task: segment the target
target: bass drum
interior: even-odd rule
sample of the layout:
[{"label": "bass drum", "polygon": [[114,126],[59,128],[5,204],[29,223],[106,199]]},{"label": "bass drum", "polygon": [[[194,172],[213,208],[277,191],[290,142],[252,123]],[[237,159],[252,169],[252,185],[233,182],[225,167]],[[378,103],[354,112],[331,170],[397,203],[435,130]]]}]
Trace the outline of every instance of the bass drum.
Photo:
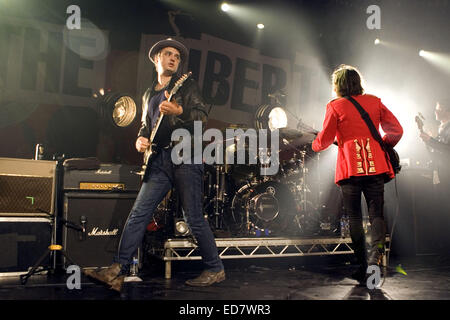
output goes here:
[{"label": "bass drum", "polygon": [[238,235],[250,235],[259,233],[275,236],[286,236],[286,232],[292,224],[297,212],[297,207],[294,198],[287,185],[274,181],[267,181],[265,182],[259,182],[248,183],[244,185],[237,191],[232,199],[231,206],[231,215],[235,225]]}]

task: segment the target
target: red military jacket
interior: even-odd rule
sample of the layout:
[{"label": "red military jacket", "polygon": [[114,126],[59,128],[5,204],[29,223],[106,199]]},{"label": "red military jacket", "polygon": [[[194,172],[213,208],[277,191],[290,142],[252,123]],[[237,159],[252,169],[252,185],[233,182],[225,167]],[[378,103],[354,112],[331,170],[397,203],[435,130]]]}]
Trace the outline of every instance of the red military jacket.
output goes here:
[{"label": "red military jacket", "polygon": [[[386,173],[391,178],[395,177],[392,167],[380,145],[372,136],[367,125],[356,108],[351,102],[344,98],[339,98],[328,102],[322,131],[318,134],[312,145],[312,149],[316,152],[322,151],[331,145],[337,137],[338,148],[338,152],[335,176],[335,183],[339,185],[339,182],[352,176],[357,176],[376,175]],[[366,110],[369,115],[376,128],[382,127],[385,134],[382,138],[385,143],[394,147],[403,135],[403,129],[396,117],[387,108],[378,97],[371,95],[365,94],[352,97]]]}]

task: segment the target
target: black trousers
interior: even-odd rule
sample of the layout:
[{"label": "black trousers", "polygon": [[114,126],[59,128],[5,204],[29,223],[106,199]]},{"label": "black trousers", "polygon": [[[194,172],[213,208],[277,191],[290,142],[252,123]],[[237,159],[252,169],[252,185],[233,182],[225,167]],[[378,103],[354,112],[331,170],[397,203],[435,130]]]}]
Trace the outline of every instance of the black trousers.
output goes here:
[{"label": "black trousers", "polygon": [[360,265],[365,266],[367,265],[366,249],[365,245],[366,241],[362,221],[361,196],[363,193],[367,203],[369,219],[371,226],[370,234],[371,236],[370,250],[384,250],[386,231],[386,226],[383,213],[384,197],[384,174],[378,175],[359,177],[352,177],[340,183],[345,211],[349,219],[350,231],[350,235],[353,243],[355,255]]}]

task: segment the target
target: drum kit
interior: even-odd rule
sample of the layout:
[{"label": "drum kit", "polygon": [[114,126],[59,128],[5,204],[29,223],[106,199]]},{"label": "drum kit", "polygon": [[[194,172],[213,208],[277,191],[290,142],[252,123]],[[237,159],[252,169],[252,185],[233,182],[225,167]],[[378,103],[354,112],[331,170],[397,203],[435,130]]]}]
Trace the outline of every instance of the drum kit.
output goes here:
[{"label": "drum kit", "polygon": [[[279,164],[278,173],[274,175],[261,175],[261,168],[265,165],[263,161],[257,161],[257,164],[225,164],[205,165],[204,188],[204,213],[214,230],[224,230],[232,236],[240,237],[245,236],[303,236],[315,234],[319,228],[319,214],[311,193],[309,178],[308,160],[313,159],[314,154],[311,148],[311,144],[315,137],[314,134],[294,129],[282,128],[279,132],[279,150],[270,150],[270,152],[278,152]],[[225,153],[229,152],[236,153],[236,144],[228,144]],[[246,155],[252,154],[246,150]]]}]

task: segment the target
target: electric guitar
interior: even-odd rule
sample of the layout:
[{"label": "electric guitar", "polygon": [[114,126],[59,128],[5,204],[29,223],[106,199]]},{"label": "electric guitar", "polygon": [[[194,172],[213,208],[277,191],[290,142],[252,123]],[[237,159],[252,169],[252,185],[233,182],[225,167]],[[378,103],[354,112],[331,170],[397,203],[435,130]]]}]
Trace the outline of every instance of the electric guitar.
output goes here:
[{"label": "electric guitar", "polygon": [[[143,166],[144,172],[156,154],[157,141],[155,139],[157,133],[162,121],[164,117],[164,113],[160,113],[156,122],[156,123],[151,132],[149,140],[150,143],[148,148],[145,150],[143,158],[144,165]],[[177,80],[174,86],[170,92],[169,96],[167,100],[170,102],[173,95],[176,94],[179,89],[183,84],[188,77],[191,76],[192,72],[188,72],[188,73],[183,75],[180,79]]]}]

